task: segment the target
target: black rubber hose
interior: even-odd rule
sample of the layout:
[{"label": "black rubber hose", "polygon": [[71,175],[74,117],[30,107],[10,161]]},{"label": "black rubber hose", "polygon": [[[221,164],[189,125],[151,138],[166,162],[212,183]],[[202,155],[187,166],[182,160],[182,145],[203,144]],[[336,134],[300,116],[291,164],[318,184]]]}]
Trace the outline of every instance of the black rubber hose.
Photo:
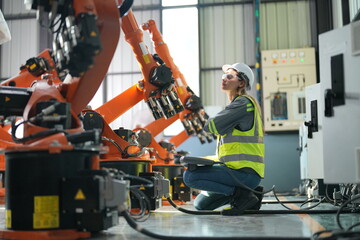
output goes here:
[{"label": "black rubber hose", "polygon": [[[287,201],[282,201],[280,202],[286,204],[293,203],[304,203],[304,201],[302,200],[292,200]],[[262,204],[279,204],[279,202],[277,201],[262,201]]]},{"label": "black rubber hose", "polygon": [[[332,210],[304,210],[298,209],[300,210],[245,210],[243,214],[241,215],[256,214],[333,214],[338,212],[338,209]],[[222,215],[222,211],[202,210],[190,210],[180,207],[173,202],[171,198],[167,198],[168,202],[175,208],[180,211],[185,213],[197,215]],[[343,210],[342,213],[354,213],[350,210]]]},{"label": "black rubber hose", "polygon": [[120,14],[120,18],[121,17],[125,16],[132,6],[134,1],[135,0],[124,0],[122,4],[119,9]]},{"label": "black rubber hose", "polygon": [[[135,222],[130,216],[127,211],[123,211],[121,214],[125,219],[130,226],[135,230],[147,236],[158,239],[171,240],[181,240],[188,239],[195,240],[199,239],[203,240],[224,240],[229,239],[234,240],[238,239],[239,240],[256,240],[260,239],[277,240],[287,240],[290,238],[288,237],[284,237],[258,236],[248,237],[250,236],[240,237],[223,237],[225,236],[220,237],[204,236],[205,237],[187,236],[176,236],[164,235],[152,232],[144,228]],[[294,240],[311,240],[311,238],[309,237],[293,237],[292,235],[291,239]]]}]

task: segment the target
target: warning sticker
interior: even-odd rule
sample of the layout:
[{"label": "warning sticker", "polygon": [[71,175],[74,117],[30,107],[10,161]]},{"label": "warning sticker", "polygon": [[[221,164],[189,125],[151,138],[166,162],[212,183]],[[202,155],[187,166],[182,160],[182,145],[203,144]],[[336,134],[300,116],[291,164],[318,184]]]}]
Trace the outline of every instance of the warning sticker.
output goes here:
[{"label": "warning sticker", "polygon": [[59,196],[55,195],[53,196],[34,196],[34,203],[33,224],[33,228],[36,229],[41,229],[58,228],[59,226]]},{"label": "warning sticker", "polygon": [[33,228],[36,229],[44,229],[55,228],[59,228],[59,212],[55,212],[53,213],[34,213],[33,216]]},{"label": "warning sticker", "polygon": [[7,228],[11,228],[11,210],[9,209],[7,209],[5,213],[5,227]]},{"label": "warning sticker", "polygon": [[85,200],[86,198],[82,190],[80,189],[79,188],[76,194],[74,199],[77,200]]},{"label": "warning sticker", "polygon": [[59,196],[55,196],[55,195],[53,196],[35,196],[34,199],[34,213],[42,213],[55,212],[59,212]]},{"label": "warning sticker", "polygon": [[182,95],[184,93],[182,87],[177,87],[177,90],[180,95]]},{"label": "warning sticker", "polygon": [[142,56],[144,60],[145,64],[149,64],[150,62],[150,60],[149,55],[142,55]]}]

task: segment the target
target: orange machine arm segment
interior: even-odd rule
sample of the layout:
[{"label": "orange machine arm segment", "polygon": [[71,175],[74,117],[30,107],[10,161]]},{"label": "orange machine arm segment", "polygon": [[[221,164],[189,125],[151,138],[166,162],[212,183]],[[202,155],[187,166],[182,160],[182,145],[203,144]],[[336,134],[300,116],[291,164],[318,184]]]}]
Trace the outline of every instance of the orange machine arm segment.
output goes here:
[{"label": "orange machine arm segment", "polygon": [[[117,46],[120,34],[120,18],[119,11],[116,5],[116,2],[111,0],[94,0],[97,14],[97,25],[98,23],[102,48],[101,52],[94,58],[94,65],[90,70],[86,71],[84,75],[79,78],[74,78],[67,84],[65,82],[63,88],[65,92],[66,99],[72,104],[72,108],[75,113],[80,113],[94,96],[105,76]],[[85,9],[91,12],[94,12],[92,5],[88,5],[92,7]],[[81,7],[79,11],[83,10]],[[85,2],[91,2],[90,0]]]},{"label": "orange machine arm segment", "polygon": [[[42,76],[35,76],[29,72],[29,69],[31,69],[35,66],[30,66],[24,65],[23,67],[22,65],[19,75],[16,76],[0,83],[0,86],[4,86],[23,87],[30,87],[35,80],[40,80]],[[52,75],[52,78],[55,84],[57,84],[61,82],[58,76],[56,69],[55,64],[50,54],[49,49],[46,49],[37,56],[46,60],[48,64],[50,69],[49,73]]]},{"label": "orange machine arm segment", "polygon": [[171,118],[167,119],[162,118],[152,122],[146,126],[144,128],[147,130],[155,137],[160,133],[166,128],[179,119],[179,113]]},{"label": "orange machine arm segment", "polygon": [[99,114],[103,116],[105,122],[109,124],[111,123],[143,99],[143,94],[141,90],[139,88],[137,83],[114,98],[110,100],[95,110],[99,113]]},{"label": "orange machine arm segment", "polygon": [[139,27],[132,11],[130,10],[122,19],[122,23],[121,27],[125,35],[125,39],[131,46],[141,69],[142,73],[144,77],[144,95],[145,93],[144,99],[147,100],[150,96],[151,92],[156,91],[158,88],[150,83],[150,77],[154,69],[157,65],[151,54],[148,50],[147,46],[143,43],[143,32]]},{"label": "orange machine arm segment", "polygon": [[142,28],[149,31],[151,35],[152,40],[154,44],[155,50],[156,52],[165,63],[171,69],[173,77],[174,77],[176,82],[175,83],[177,87],[176,89],[180,99],[183,104],[184,104],[189,96],[189,94],[187,90],[188,85],[187,84],[184,77],[174,62],[167,45],[164,41],[161,34],[156,26],[156,24],[154,20],[149,20],[148,22],[142,25]]},{"label": "orange machine arm segment", "polygon": [[182,132],[177,135],[172,137],[169,141],[170,143],[174,144],[175,147],[178,147],[179,146],[184,142],[190,137],[184,129]]},{"label": "orange machine arm segment", "polygon": [[[202,130],[202,126],[206,120],[204,117],[203,112],[196,108],[190,107],[196,103],[199,103],[199,99],[191,90],[188,86],[186,81],[183,75],[178,68],[174,62],[167,45],[164,41],[161,34],[158,29],[154,20],[149,20],[148,22],[142,25],[142,28],[150,32],[154,47],[157,53],[167,66],[170,66],[173,75],[175,79],[175,82],[178,95],[182,103],[185,107],[184,111],[180,112],[178,117],[182,122],[187,132],[187,134],[191,135],[195,132],[203,144],[205,135],[209,142],[213,140]],[[178,136],[182,139],[184,137]]]}]

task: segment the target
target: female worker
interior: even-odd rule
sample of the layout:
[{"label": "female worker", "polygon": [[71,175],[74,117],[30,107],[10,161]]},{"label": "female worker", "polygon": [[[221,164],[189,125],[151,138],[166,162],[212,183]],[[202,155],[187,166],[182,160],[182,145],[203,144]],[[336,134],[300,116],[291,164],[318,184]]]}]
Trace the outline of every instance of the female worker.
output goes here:
[{"label": "female worker", "polygon": [[[230,103],[225,109],[221,111],[213,118],[209,118],[204,128],[207,132],[217,135],[218,139],[217,148],[217,159],[225,164],[209,166],[199,167],[192,171],[188,170],[184,172],[184,182],[190,187],[196,189],[203,190],[196,198],[194,202],[195,208],[199,210],[212,210],[226,204],[230,203],[231,208],[222,210],[223,215],[236,215],[241,214],[245,210],[251,209],[258,210],[261,205],[262,195],[253,193],[249,188],[262,192],[263,188],[259,184],[264,175],[264,153],[263,130],[260,107],[256,100],[247,94],[254,82],[254,76],[250,67],[243,63],[236,63],[232,65],[225,65],[221,68],[225,73],[222,77],[222,82],[221,89],[226,93]],[[243,184],[249,189],[244,188]]]}]

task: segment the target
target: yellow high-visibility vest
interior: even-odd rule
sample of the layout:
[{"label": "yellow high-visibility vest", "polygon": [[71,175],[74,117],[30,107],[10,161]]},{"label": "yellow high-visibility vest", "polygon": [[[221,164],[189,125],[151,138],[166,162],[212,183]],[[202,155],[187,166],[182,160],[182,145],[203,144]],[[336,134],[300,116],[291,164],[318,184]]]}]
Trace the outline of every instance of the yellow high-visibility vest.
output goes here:
[{"label": "yellow high-visibility vest", "polygon": [[254,111],[254,122],[253,126],[250,130],[246,131],[241,131],[234,128],[231,133],[220,136],[218,136],[218,140],[217,155],[220,161],[225,163],[229,167],[233,169],[250,168],[254,170],[262,178],[264,178],[264,172],[265,168],[264,161],[264,153],[265,153],[263,137],[263,133],[261,116],[259,110],[253,100],[249,97],[245,96],[253,103],[251,104],[249,103],[247,107],[247,111]]}]

